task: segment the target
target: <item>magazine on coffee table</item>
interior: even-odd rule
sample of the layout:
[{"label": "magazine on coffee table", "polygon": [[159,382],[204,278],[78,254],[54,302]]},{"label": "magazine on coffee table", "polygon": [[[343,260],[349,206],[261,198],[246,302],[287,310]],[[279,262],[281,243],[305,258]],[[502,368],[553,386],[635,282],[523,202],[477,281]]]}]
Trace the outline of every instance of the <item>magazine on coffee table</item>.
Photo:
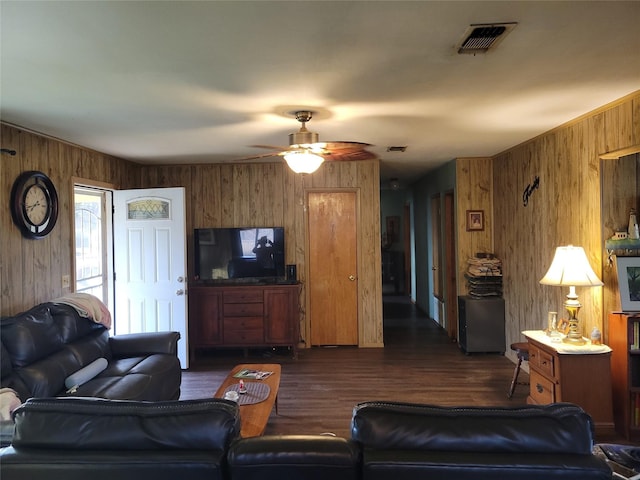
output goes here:
[{"label": "magazine on coffee table", "polygon": [[249,369],[242,369],[235,374],[234,373],[234,378],[263,380],[270,376],[274,372],[270,371],[264,371]]}]

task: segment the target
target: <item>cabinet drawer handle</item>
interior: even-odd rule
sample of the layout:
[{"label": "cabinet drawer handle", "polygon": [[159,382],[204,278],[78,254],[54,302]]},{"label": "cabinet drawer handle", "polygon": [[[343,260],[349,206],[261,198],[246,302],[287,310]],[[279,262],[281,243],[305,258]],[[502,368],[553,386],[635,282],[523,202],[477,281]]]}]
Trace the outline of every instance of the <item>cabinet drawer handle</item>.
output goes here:
[{"label": "cabinet drawer handle", "polygon": [[538,383],[537,385],[536,383],[536,389],[538,393],[543,393],[544,389],[542,385]]}]

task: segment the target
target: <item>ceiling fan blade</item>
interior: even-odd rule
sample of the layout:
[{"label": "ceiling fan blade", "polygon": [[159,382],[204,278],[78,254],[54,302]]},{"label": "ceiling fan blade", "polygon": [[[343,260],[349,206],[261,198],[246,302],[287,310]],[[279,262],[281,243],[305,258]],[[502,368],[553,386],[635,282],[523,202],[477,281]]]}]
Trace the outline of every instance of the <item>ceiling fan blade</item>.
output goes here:
[{"label": "ceiling fan blade", "polygon": [[363,149],[369,146],[373,146],[370,144],[361,142],[343,141],[331,141],[325,142],[327,150],[348,149],[353,149],[358,148]]},{"label": "ceiling fan blade", "polygon": [[249,156],[231,160],[230,163],[241,162],[248,162],[256,160],[265,159],[266,159],[270,157],[276,157],[281,156],[281,152],[269,152],[271,153],[267,153],[258,155]]},{"label": "ceiling fan blade", "polygon": [[290,147],[283,146],[263,145],[259,144],[257,145],[250,145],[251,147],[258,148],[268,149],[273,150],[284,151],[288,149]]},{"label": "ceiling fan blade", "polygon": [[346,161],[369,160],[377,158],[377,155],[366,150],[366,147],[371,146],[370,144],[362,142],[344,141],[330,141],[325,143],[325,148],[326,154],[323,155],[326,161]]},{"label": "ceiling fan blade", "polygon": [[325,161],[352,161],[367,160],[378,159],[377,155],[373,153],[363,149],[341,150],[340,149],[331,151],[323,155]]}]

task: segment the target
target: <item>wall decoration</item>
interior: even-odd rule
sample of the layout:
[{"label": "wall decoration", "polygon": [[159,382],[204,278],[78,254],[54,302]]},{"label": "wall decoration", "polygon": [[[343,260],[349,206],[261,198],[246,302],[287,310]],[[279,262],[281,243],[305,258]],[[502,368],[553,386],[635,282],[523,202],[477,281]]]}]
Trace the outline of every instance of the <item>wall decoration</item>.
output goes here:
[{"label": "wall decoration", "polygon": [[466,210],[466,231],[484,231],[484,210]]},{"label": "wall decoration", "polygon": [[19,175],[13,184],[10,199],[11,216],[25,238],[34,239],[41,239],[50,234],[56,223],[58,215],[58,198],[56,190],[50,178],[45,174],[39,171],[26,171]]},{"label": "wall decoration", "polygon": [[527,207],[530,197],[532,196],[533,192],[539,188],[540,180],[539,176],[534,177],[534,181],[530,184],[526,186],[523,192],[523,206]]},{"label": "wall decoration", "polygon": [[621,310],[624,312],[636,312],[640,311],[640,257],[616,257],[616,261]]}]

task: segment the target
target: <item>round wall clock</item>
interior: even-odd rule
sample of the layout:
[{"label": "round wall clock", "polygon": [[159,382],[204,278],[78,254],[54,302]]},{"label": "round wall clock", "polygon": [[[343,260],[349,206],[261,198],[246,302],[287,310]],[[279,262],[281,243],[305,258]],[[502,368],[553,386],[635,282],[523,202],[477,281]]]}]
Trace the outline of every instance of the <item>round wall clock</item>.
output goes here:
[{"label": "round wall clock", "polygon": [[11,195],[11,212],[14,222],[18,226],[25,237],[36,239],[45,237],[53,230],[58,216],[58,199],[56,190],[51,180],[44,173],[37,171],[28,171],[22,173],[13,184]]}]

